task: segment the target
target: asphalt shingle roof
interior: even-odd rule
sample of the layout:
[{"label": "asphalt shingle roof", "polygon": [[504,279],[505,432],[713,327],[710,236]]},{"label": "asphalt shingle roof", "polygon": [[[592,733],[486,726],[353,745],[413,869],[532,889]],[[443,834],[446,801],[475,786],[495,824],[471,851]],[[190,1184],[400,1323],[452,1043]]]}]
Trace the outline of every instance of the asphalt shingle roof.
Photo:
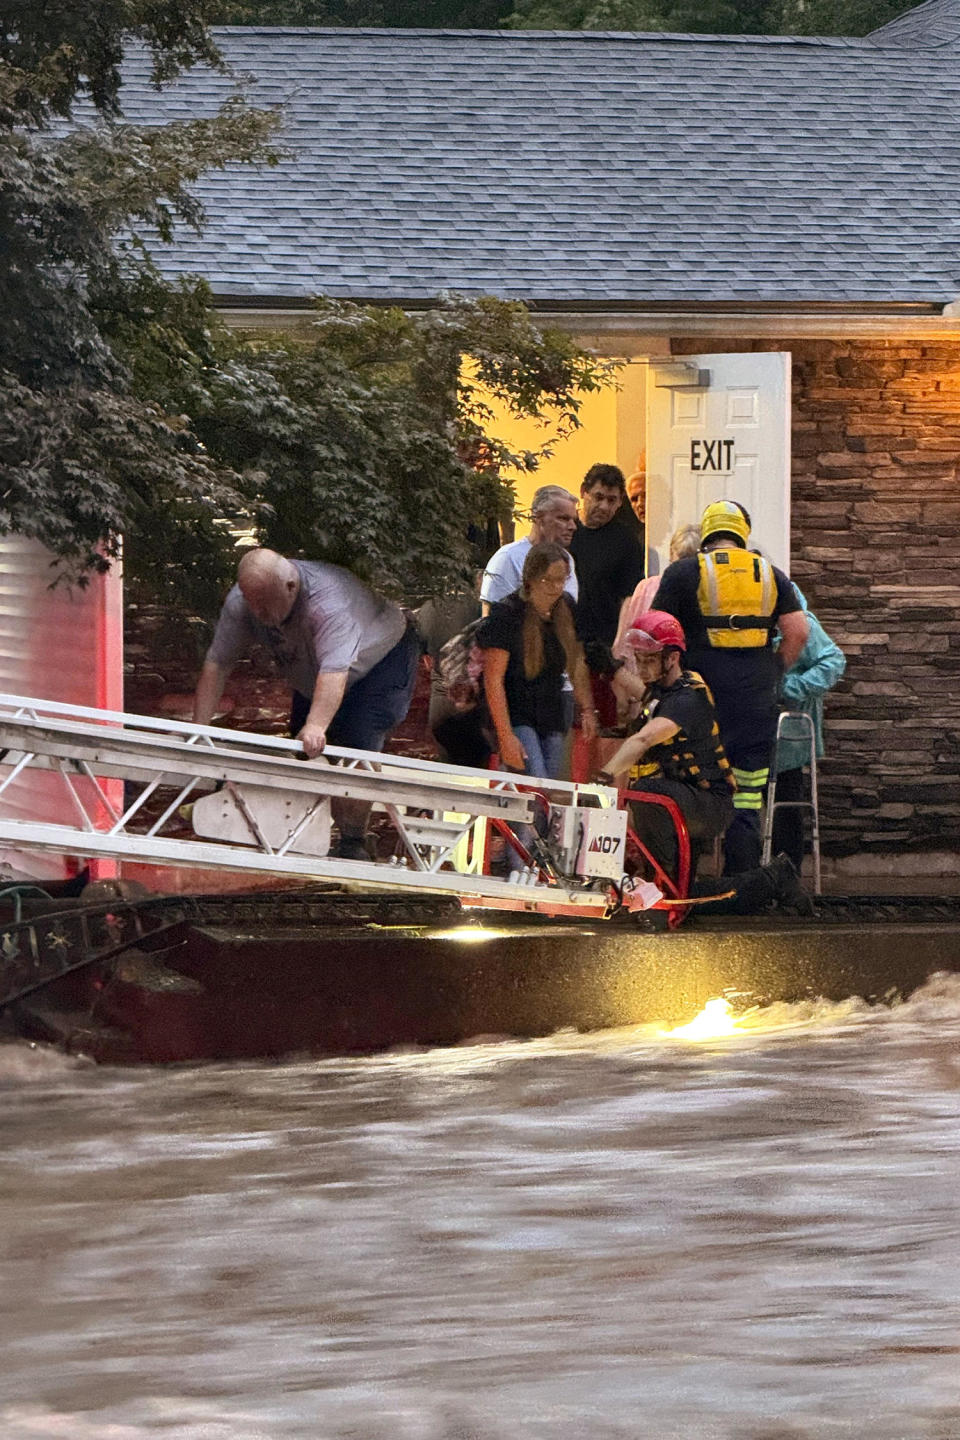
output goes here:
[{"label": "asphalt shingle roof", "polygon": [[[897,33],[895,24],[870,39],[838,40],[579,33],[273,29],[229,28],[214,34],[255,104],[284,107],[287,159],[274,169],[235,168],[203,178],[197,189],[209,215],[206,231],[156,251],[165,270],[203,273],[219,296],[292,300],[318,293],[374,299],[427,299],[446,289],[557,303],[738,301],[945,303],[960,294],[960,67],[954,47]],[[198,68],[160,94],[150,86],[148,58],[133,54],[125,67],[124,118],[149,123],[209,114],[232,93],[233,80]],[[929,0],[938,28],[960,13],[960,0]]]},{"label": "asphalt shingle roof", "polygon": [[923,4],[905,12],[871,34],[870,39],[882,45],[901,43],[916,46],[935,46],[960,41],[960,7],[955,0],[926,0]]}]

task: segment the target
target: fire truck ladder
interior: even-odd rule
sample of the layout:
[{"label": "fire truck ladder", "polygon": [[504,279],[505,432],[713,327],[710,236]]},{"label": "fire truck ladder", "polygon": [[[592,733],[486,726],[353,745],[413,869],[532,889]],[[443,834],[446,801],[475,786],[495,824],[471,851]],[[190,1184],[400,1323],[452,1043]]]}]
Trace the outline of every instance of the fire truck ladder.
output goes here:
[{"label": "fire truck ladder", "polygon": [[[562,914],[601,915],[610,902],[610,884],[536,864],[508,879],[486,873],[488,827],[531,826],[544,812],[544,790],[553,806],[617,807],[616,790],[443,765],[398,756],[331,747],[309,762],[296,741],[0,693],[0,845],[21,852],[47,851],[74,856],[353,882],[357,887],[454,893],[467,902]],[[367,801],[390,816],[404,854],[388,862],[348,860],[329,855],[331,801]],[[57,820],[33,819],[30,787],[23,783],[30,771],[47,772],[43,809]],[[50,801],[51,782],[59,793]]]}]

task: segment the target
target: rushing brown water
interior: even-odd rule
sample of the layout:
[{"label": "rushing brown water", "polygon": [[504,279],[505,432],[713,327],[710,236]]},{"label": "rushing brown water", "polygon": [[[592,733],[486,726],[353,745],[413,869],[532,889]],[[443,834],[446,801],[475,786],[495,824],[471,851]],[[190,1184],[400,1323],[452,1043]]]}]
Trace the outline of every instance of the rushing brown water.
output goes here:
[{"label": "rushing brown water", "polygon": [[644,1029],[356,1060],[171,1070],[97,1070],[18,1043],[0,1048],[0,1335],[0,1440],[547,1440],[587,1437],[703,1437],[707,1440],[800,1440],[808,1437],[947,1440],[960,1436],[960,978],[939,978],[895,1011],[848,1005],[781,1007],[756,1014],[743,1034],[700,1044]]}]

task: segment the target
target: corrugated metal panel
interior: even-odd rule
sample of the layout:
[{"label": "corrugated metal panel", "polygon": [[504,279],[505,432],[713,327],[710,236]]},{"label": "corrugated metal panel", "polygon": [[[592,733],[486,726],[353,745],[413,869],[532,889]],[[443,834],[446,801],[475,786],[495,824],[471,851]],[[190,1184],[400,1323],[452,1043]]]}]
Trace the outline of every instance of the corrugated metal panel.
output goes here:
[{"label": "corrugated metal panel", "polygon": [[[0,537],[0,691],[75,704],[118,710],[123,709],[123,678],[122,579],[117,565],[104,577],[94,577],[86,589],[50,588],[55,574],[50,553],[37,543],[18,536]],[[62,817],[65,800],[64,784],[53,776],[35,773],[23,775],[4,794],[3,803],[11,815],[54,821]],[[0,857],[18,870],[46,878],[59,878],[75,867],[50,856],[27,855],[7,850]],[[122,782],[115,782],[115,805],[122,797]]]}]

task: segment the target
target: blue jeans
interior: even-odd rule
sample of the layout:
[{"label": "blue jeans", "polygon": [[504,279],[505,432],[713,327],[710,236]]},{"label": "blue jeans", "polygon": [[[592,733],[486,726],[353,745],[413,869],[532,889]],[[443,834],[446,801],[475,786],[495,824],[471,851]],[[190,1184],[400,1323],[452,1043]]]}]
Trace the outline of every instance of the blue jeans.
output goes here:
[{"label": "blue jeans", "polygon": [[[563,765],[565,736],[562,732],[552,732],[542,736],[530,726],[519,725],[514,727],[514,732],[527,753],[524,772],[528,776],[552,779],[558,778]],[[512,827],[521,843],[528,849],[535,833],[532,825],[518,824]],[[510,871],[522,869],[523,862],[518,852],[511,849],[508,859]]]},{"label": "blue jeans", "polygon": [[563,763],[565,737],[562,732],[552,732],[542,736],[530,726],[520,725],[513,728],[514,732],[528,754],[524,773],[530,776],[548,778],[559,778]]},{"label": "blue jeans", "polygon": [[[392,730],[406,718],[411,703],[421,651],[418,635],[411,625],[390,651],[364,676],[347,690],[327,730],[327,740],[332,745],[378,752],[382,752]],[[312,699],[294,690],[289,733],[296,736],[305,723]]]}]

